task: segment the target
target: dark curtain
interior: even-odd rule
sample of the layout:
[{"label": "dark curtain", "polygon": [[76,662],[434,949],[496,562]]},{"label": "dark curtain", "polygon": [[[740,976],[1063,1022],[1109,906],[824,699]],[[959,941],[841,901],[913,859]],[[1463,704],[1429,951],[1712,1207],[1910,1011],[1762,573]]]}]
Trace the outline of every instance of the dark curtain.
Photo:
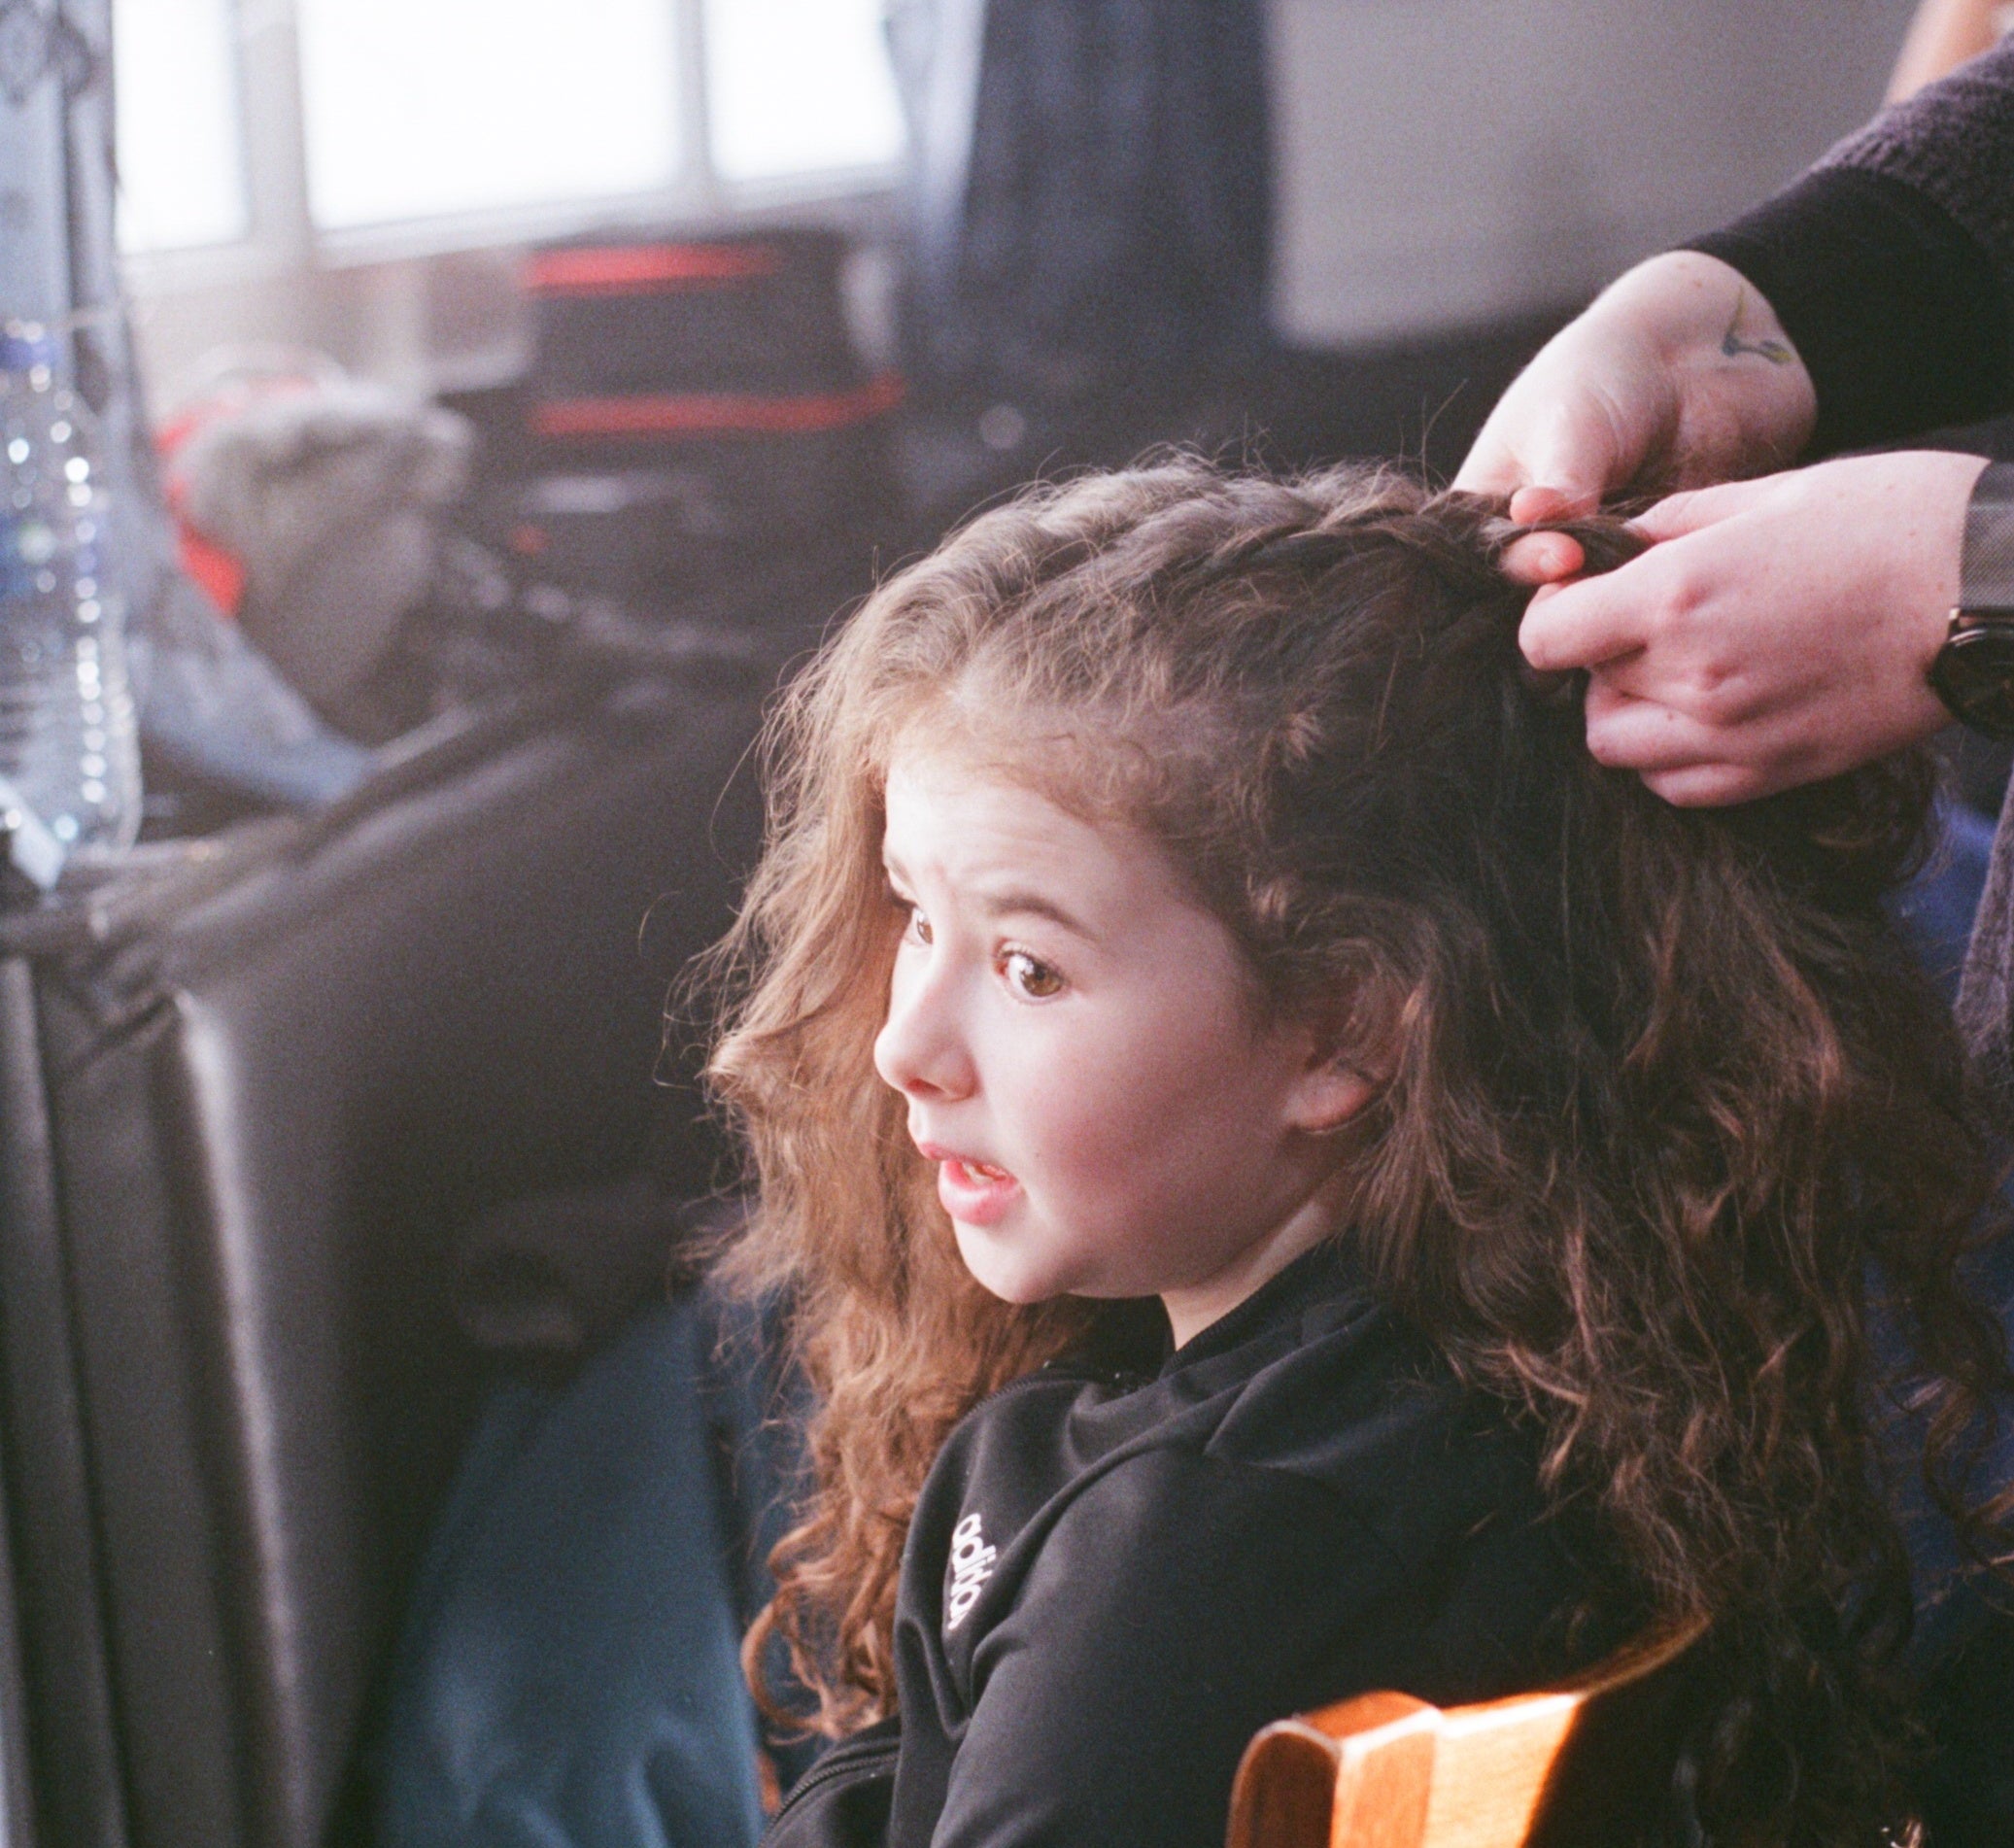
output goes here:
[{"label": "dark curtain", "polygon": [[997,394],[1064,405],[1111,389],[1184,389],[1253,361],[1265,350],[1271,176],[1261,0],[896,0],[889,22],[915,152],[911,203],[913,261],[906,310],[910,366],[920,383],[953,394]]}]

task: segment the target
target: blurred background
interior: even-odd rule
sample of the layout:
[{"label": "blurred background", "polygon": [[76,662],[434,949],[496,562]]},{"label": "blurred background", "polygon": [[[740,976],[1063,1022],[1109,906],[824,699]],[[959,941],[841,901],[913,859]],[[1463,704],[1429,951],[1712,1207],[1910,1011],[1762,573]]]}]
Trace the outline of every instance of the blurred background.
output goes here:
[{"label": "blurred background", "polygon": [[[901,201],[912,137],[891,66],[880,0],[116,0],[119,237],[152,389],[164,392],[220,340],[309,340],[357,370],[426,388],[511,371],[528,363],[533,332],[518,284],[527,245],[600,227],[713,229],[784,219],[842,226],[861,252],[850,291],[862,339],[883,358],[894,351],[895,291],[909,213]],[[1267,325],[1282,343],[1330,352],[1488,328],[1570,307],[1626,262],[1753,203],[1873,111],[1913,10],[1908,0],[1837,0],[1819,13],[1789,0],[1223,0],[1219,7],[1081,5],[1077,73],[1050,68],[1046,82],[1088,84],[1133,58],[1101,36],[1150,37],[1154,17],[1251,17],[1264,35],[1265,138],[1274,159],[1271,187],[1246,206],[1273,210]],[[957,39],[983,7],[897,5],[898,23]],[[946,62],[979,48],[946,43]],[[1147,120],[1161,99],[1132,97]]]},{"label": "blurred background", "polygon": [[[1911,16],[1907,0],[1840,0],[1820,17],[1789,1],[1522,0],[113,0],[118,235],[140,412],[161,436],[192,573],[339,731],[377,743],[440,703],[440,665],[416,666],[408,624],[428,566],[409,543],[407,576],[355,546],[342,583],[306,592],[275,532],[285,471],[334,443],[326,417],[245,414],[279,386],[354,424],[426,402],[460,420],[398,428],[437,458],[431,476],[354,465],[415,510],[557,585],[665,618],[818,620],[869,576],[1016,479],[1177,439],[1280,463],[1382,453],[1451,470],[1495,394],[1551,329],[1628,262],[1760,199],[1874,109]],[[366,613],[327,619],[331,597]]]},{"label": "blurred background", "polygon": [[461,420],[429,426],[439,465],[407,504],[568,590],[709,621],[781,601],[807,620],[1013,480],[1178,439],[1287,464],[1349,454],[1399,454],[1449,471],[1500,387],[1547,333],[1628,262],[1759,199],[1873,110],[1909,20],[1908,0],[1840,0],[1820,18],[1790,1],[1511,0],[112,0],[118,241],[140,414],[165,439],[167,489],[196,578],[345,735],[379,742],[439,702],[388,603],[417,604],[427,568],[343,591],[360,609],[336,640],[296,582],[276,614],[274,519],[214,509],[280,494],[272,442],[329,449],[296,418],[244,445],[246,403],[303,387],[322,408],[434,404]]}]

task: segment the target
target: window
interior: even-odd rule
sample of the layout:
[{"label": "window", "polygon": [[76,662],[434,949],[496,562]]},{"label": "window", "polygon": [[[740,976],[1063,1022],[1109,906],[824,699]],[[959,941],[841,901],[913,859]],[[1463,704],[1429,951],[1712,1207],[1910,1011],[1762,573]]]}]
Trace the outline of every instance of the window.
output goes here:
[{"label": "window", "polygon": [[144,250],[224,243],[244,237],[249,228],[232,0],[118,0],[114,16],[118,164],[119,177],[119,234],[123,248]]},{"label": "window", "polygon": [[718,175],[729,181],[768,179],[820,169],[884,166],[901,157],[904,128],[880,27],[881,0],[707,0],[705,25],[712,160]]},{"label": "window", "polygon": [[[770,203],[800,185],[828,192],[847,175],[884,184],[903,150],[903,129],[881,28],[882,0],[114,0],[122,248],[139,253],[231,245],[377,255],[418,229],[434,248],[557,233],[625,203],[685,219],[732,208],[749,187]],[[268,167],[248,173],[246,121]]]},{"label": "window", "polygon": [[680,167],[676,22],[662,0],[296,0],[310,217],[324,230],[491,209],[666,189]]}]

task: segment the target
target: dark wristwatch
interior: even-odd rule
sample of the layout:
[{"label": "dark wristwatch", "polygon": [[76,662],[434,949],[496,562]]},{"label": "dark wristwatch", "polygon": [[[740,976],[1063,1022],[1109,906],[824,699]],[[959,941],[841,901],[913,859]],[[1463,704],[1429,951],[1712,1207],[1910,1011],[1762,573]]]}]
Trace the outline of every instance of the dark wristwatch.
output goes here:
[{"label": "dark wristwatch", "polygon": [[1931,687],[1955,716],[1972,729],[1995,738],[2014,738],[2014,463],[1994,462],[1979,475],[1968,504],[1962,554],[1960,602],[1952,612],[1946,638],[1929,670]]}]

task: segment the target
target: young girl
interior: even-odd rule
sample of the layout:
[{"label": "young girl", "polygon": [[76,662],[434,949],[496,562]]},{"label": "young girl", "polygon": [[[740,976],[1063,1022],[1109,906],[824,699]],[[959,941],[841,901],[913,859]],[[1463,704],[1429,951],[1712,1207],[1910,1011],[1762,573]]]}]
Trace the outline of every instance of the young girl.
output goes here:
[{"label": "young girl", "polygon": [[[761,1201],[735,1260],[743,1280],[788,1286],[798,1357],[817,1393],[810,1492],[748,1659],[779,1634],[837,1748],[784,1810],[775,1843],[1215,1845],[1241,1748],[1263,1722],[1378,1686],[1456,1702],[1536,1686],[1661,1621],[1710,1619],[1707,1681],[1678,1782],[1713,1842],[1872,1843],[1904,1815],[1907,1732],[1891,1670],[1909,1591],[1869,1432],[1904,1386],[1872,1377],[1867,1279],[1876,1278],[1911,1335],[1945,1496],[1997,1362],[1993,1331],[1959,1295],[1953,1262],[1991,1187],[1949,1027],[1878,907],[1919,837],[1930,780],[1917,758],[1734,812],[1679,812],[1586,757],[1573,686],[1536,680],[1517,653],[1520,594],[1492,564],[1509,530],[1485,503],[1352,469],[1278,483],[1179,462],[1039,490],[975,521],[876,593],[787,694],[770,733],[770,838],[741,918],[714,966],[735,996],[711,1069],[746,1134]],[[1615,527],[1576,529],[1595,559],[1628,550]]]}]

